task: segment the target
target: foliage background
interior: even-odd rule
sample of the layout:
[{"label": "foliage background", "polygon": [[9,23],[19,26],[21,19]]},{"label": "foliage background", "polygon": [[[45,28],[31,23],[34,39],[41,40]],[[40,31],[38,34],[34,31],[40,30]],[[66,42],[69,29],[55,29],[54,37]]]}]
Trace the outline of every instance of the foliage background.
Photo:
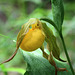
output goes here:
[{"label": "foliage background", "polygon": [[[2,34],[7,36],[10,38],[8,38],[1,36],[0,37],[0,62],[1,62],[9,58],[15,50],[16,46],[16,43],[11,40],[16,40],[17,36],[18,33],[21,28],[22,25],[27,22],[29,18],[36,18],[47,17],[52,19],[52,13],[50,0],[0,0],[0,34]],[[69,55],[74,69],[75,71],[75,56],[74,52],[75,54],[74,48],[75,50],[75,1],[73,0],[64,0],[64,5],[65,13],[63,27],[63,33],[65,41]],[[18,75],[22,75],[23,71],[24,73],[25,67],[25,63],[23,58],[19,50],[18,52],[14,59],[11,61],[1,66],[0,71],[0,75],[3,75],[4,68],[6,68],[8,70],[8,74],[11,75],[9,74],[14,75],[12,74]],[[61,50],[61,57],[65,59],[66,59],[65,54],[64,54],[62,45],[60,41],[60,39],[58,35],[57,33],[56,35],[56,32],[52,26],[52,29],[54,33],[57,37],[58,44]]]}]

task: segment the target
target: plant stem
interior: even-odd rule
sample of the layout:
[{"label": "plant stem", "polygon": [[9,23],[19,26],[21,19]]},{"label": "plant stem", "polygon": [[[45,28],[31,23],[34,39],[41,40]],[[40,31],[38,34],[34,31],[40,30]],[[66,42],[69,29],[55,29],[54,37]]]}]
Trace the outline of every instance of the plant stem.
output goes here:
[{"label": "plant stem", "polygon": [[61,38],[64,49],[66,57],[67,57],[68,62],[73,75],[75,75],[73,68],[71,64],[71,62],[67,51],[66,46],[64,40],[62,33],[59,33]]}]

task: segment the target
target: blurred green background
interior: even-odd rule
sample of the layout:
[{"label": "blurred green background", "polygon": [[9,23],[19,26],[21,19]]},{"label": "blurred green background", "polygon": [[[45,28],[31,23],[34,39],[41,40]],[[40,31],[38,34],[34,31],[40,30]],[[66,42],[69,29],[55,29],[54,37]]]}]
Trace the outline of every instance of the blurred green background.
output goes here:
[{"label": "blurred green background", "polygon": [[[19,31],[20,30],[22,25],[28,21],[28,19],[33,18],[37,18],[46,17],[52,19],[52,15],[51,4],[50,0],[0,0],[0,63],[1,62],[7,59],[12,55],[16,48],[16,43],[12,40],[16,40],[17,39],[17,35]],[[65,11],[63,26],[63,32],[64,38],[68,52],[74,69],[75,71],[75,0],[63,0],[64,2],[64,13]],[[20,51],[18,51],[18,52],[14,59],[11,61],[0,66],[0,75],[22,75],[25,71],[24,71],[26,67],[25,64],[23,57],[24,56],[22,56]],[[61,52],[61,57],[65,59],[66,59],[63,49],[61,41],[58,35],[54,29],[53,27],[52,29],[55,34],[57,38],[58,44],[60,48]],[[1,36],[1,34],[5,35],[8,37],[2,36]],[[8,74],[7,73],[8,71]]]}]

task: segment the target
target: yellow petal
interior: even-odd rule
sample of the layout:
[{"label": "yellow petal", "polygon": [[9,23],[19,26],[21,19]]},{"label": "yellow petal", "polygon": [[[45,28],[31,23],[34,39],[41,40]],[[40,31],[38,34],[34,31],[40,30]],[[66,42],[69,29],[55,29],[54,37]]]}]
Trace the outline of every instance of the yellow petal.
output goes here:
[{"label": "yellow petal", "polygon": [[45,37],[41,29],[37,28],[36,27],[33,31],[33,29],[29,29],[28,33],[27,33],[22,41],[21,46],[20,44],[20,48],[26,51],[32,51],[36,50],[36,49],[41,47],[45,39]]}]

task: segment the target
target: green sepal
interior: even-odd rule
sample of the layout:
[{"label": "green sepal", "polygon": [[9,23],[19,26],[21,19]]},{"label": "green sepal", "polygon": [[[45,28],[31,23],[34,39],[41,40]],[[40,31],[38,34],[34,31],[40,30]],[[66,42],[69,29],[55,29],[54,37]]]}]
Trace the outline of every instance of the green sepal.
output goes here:
[{"label": "green sepal", "polygon": [[48,55],[44,50],[44,45],[43,45],[39,48],[42,50],[43,56],[44,58],[48,59]]},{"label": "green sepal", "polygon": [[64,60],[60,59],[60,52],[59,47],[58,47],[56,42],[56,38],[53,34],[52,30],[45,24],[47,23],[43,23],[42,22],[41,27],[46,37],[46,42],[47,42],[49,47],[48,47],[50,52],[52,52],[53,56],[57,59],[64,62]]}]

